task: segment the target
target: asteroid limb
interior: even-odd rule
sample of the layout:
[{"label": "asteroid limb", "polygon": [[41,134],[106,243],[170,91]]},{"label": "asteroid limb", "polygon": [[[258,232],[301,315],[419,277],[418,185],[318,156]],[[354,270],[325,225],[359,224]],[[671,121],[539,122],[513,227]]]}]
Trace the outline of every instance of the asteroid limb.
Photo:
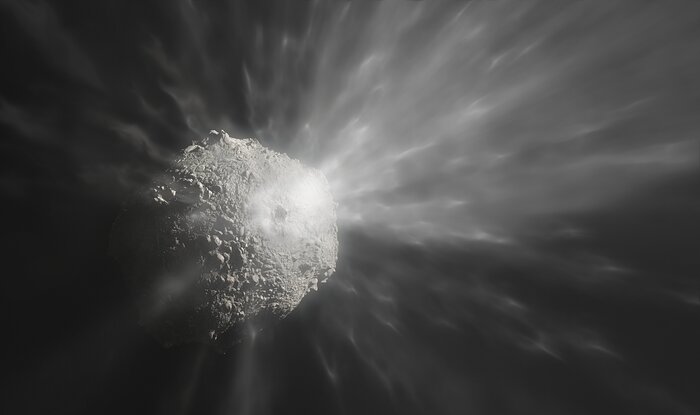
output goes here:
[{"label": "asteroid limb", "polygon": [[200,341],[224,346],[238,342],[244,337],[287,316],[310,290],[314,290],[334,272],[338,249],[335,206],[326,179],[320,171],[304,166],[298,161],[264,147],[254,139],[236,139],[223,132],[212,131],[207,137],[187,147],[163,176],[156,179],[150,187],[130,200],[114,223],[110,243],[110,251],[120,264],[135,293],[142,323],[164,344]]}]

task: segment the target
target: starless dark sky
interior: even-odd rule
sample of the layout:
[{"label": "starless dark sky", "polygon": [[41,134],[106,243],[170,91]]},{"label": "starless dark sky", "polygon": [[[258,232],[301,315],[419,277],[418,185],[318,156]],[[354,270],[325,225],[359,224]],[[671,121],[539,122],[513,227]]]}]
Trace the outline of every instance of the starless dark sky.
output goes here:
[{"label": "starless dark sky", "polygon": [[[544,27],[556,27],[528,66],[512,66],[518,70],[543,71],[537,62],[558,62],[569,77],[544,72],[542,79],[560,87],[491,124],[486,138],[532,137],[579,121],[568,109],[581,109],[577,115],[617,114],[612,104],[640,91],[653,97],[626,121],[602,129],[585,146],[540,144],[524,147],[492,185],[511,180],[517,185],[502,187],[513,194],[530,173],[546,191],[535,205],[549,207],[575,199],[555,174],[539,176],[535,168],[567,154],[572,165],[583,152],[616,158],[641,141],[662,148],[660,158],[677,164],[652,164],[643,185],[623,186],[638,170],[617,170],[614,176],[586,175],[578,186],[591,198],[609,187],[617,195],[575,210],[539,209],[525,221],[513,213],[526,205],[494,208],[485,202],[471,217],[513,225],[517,246],[479,241],[412,243],[392,232],[379,233],[340,224],[341,250],[337,274],[282,324],[224,355],[197,344],[163,349],[139,328],[126,281],[106,249],[110,227],[125,197],[166,166],[170,158],[197,135],[219,127],[240,136],[256,136],[276,150],[300,151],[291,137],[304,127],[303,106],[297,99],[313,89],[321,102],[353,82],[352,64],[368,45],[357,39],[381,39],[395,21],[380,25],[384,6],[360,3],[165,1],[141,2],[61,2],[4,0],[0,2],[1,51],[0,104],[0,189],[3,209],[2,254],[3,345],[2,413],[403,413],[666,413],[695,414],[700,410],[700,261],[700,196],[697,56],[700,12],[695,2],[611,2],[609,8],[587,2],[575,8],[554,2],[533,2],[529,13],[488,12],[481,2],[474,14],[498,29],[488,54],[504,50]],[[429,41],[456,6],[445,4],[424,10],[426,29],[399,38],[394,67],[396,80],[414,73],[400,69],[429,64],[411,59],[413,50],[440,48]],[[428,175],[383,197],[390,204],[395,200],[438,197],[451,188]],[[297,52],[283,61],[275,59],[279,36],[287,36]],[[589,66],[562,57],[588,56],[576,45],[605,51]],[[351,10],[340,37],[334,30],[334,20],[348,3]],[[461,80],[447,65],[435,74]],[[429,110],[419,105],[408,112],[418,119]],[[324,77],[320,61],[338,70]],[[402,22],[417,16],[400,7]],[[574,96],[585,96],[576,106],[569,106]],[[474,89],[497,87],[475,83]]]}]

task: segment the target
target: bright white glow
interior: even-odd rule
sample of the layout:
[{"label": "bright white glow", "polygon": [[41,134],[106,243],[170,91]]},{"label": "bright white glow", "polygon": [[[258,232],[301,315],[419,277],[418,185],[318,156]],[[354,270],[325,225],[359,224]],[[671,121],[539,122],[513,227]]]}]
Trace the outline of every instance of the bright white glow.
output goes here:
[{"label": "bright white glow", "polygon": [[269,238],[273,240],[283,235],[287,238],[291,236],[301,237],[329,225],[319,218],[328,218],[327,212],[321,212],[334,204],[327,189],[328,184],[320,174],[300,170],[297,174],[290,174],[264,186],[250,198],[248,210],[254,224]]}]

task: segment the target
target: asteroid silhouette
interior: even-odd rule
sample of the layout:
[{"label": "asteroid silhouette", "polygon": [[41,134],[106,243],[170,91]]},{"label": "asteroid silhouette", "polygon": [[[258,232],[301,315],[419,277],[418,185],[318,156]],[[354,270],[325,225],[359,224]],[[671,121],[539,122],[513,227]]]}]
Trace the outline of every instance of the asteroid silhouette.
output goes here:
[{"label": "asteroid silhouette", "polygon": [[269,150],[253,139],[236,139],[223,132],[212,131],[208,136],[186,148],[169,169],[147,189],[138,193],[127,203],[113,225],[110,241],[110,251],[120,264],[132,287],[140,314],[140,322],[165,345],[196,341],[226,346],[237,343],[247,335],[272,324],[287,316],[310,290],[314,290],[334,272],[338,251],[335,203],[322,173],[282,154]]}]

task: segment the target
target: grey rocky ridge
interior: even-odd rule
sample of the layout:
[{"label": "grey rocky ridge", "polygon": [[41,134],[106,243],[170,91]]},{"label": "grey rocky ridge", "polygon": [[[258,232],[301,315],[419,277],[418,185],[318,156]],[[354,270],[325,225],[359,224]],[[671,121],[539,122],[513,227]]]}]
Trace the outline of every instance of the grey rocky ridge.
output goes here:
[{"label": "grey rocky ridge", "polygon": [[113,225],[110,241],[110,251],[120,264],[136,296],[142,324],[166,345],[192,341],[201,341],[225,345],[237,342],[248,332],[257,330],[287,316],[310,290],[314,290],[334,272],[338,251],[335,205],[324,175],[319,171],[305,166],[298,161],[264,147],[257,140],[232,138],[225,132],[211,131],[208,136],[187,147],[164,174],[128,201]]}]

